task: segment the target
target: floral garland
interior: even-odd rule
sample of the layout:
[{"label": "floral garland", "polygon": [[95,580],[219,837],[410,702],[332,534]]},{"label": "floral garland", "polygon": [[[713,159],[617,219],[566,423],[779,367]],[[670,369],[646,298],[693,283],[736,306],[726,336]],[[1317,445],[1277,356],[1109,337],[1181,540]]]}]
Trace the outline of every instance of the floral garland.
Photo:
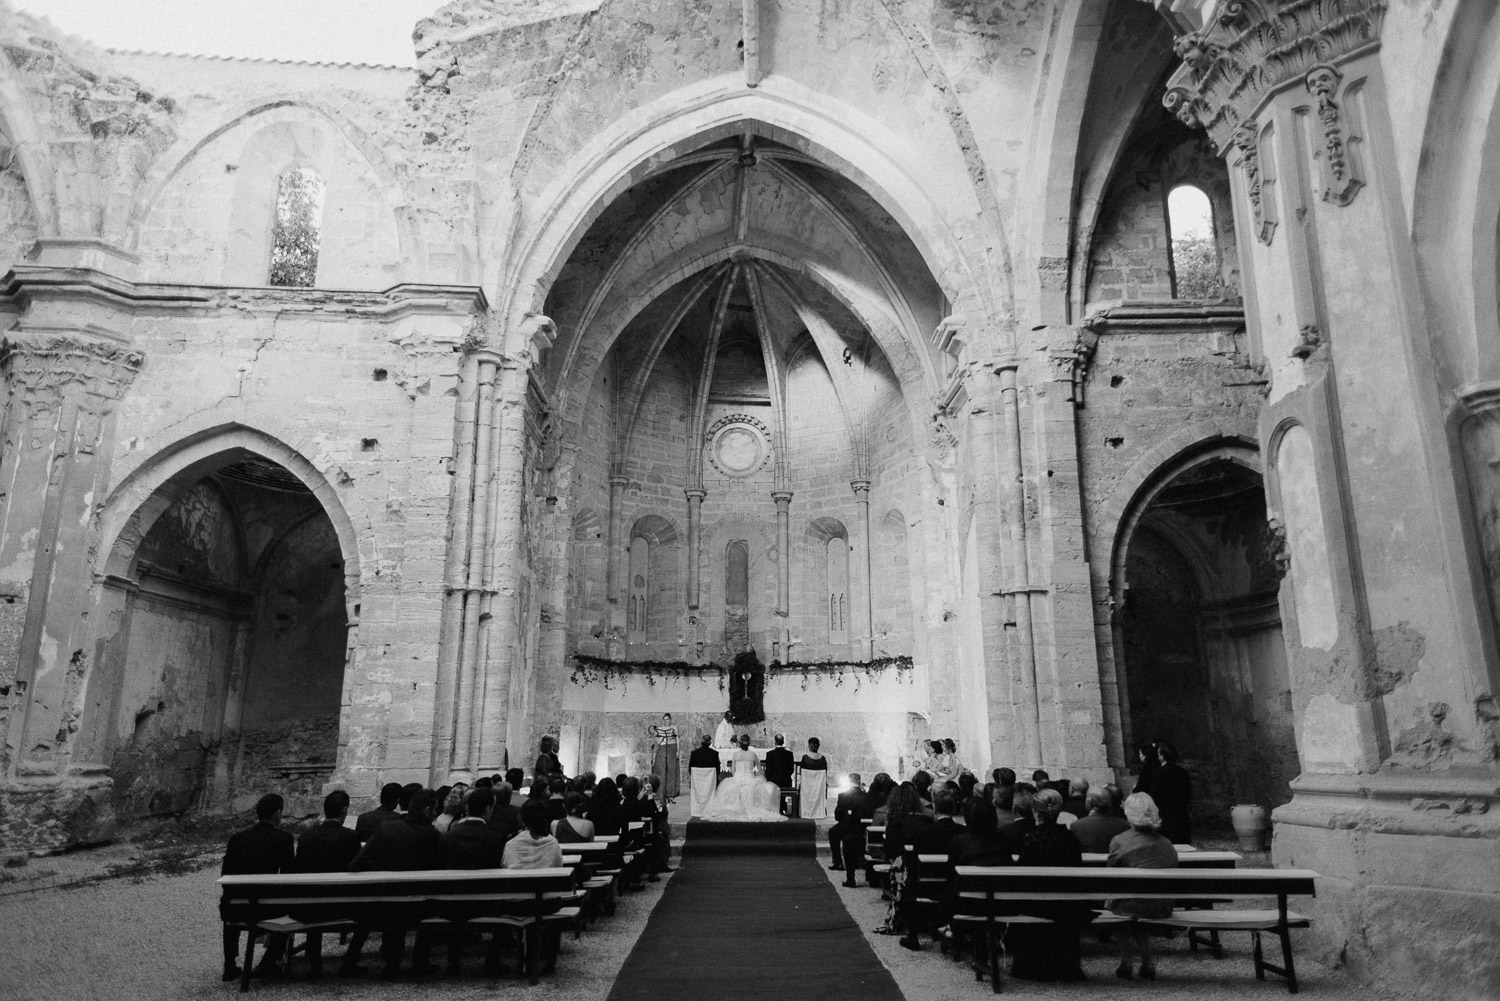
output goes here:
[{"label": "floral garland", "polygon": [[[617,680],[623,689],[631,678],[643,678],[654,687],[659,680],[717,679],[720,692],[727,691],[730,667],[718,664],[693,664],[688,662],[643,660],[631,661],[612,660],[581,654],[572,654],[573,670],[569,679],[580,687],[600,682],[609,691]],[[774,662],[766,669],[773,673],[801,673],[801,689],[806,690],[810,681],[831,677],[836,687],[841,687],[849,676],[853,676],[856,693],[862,686],[862,679],[874,680],[893,668],[898,683],[913,683],[914,662],[910,656],[903,655],[862,661]]]}]

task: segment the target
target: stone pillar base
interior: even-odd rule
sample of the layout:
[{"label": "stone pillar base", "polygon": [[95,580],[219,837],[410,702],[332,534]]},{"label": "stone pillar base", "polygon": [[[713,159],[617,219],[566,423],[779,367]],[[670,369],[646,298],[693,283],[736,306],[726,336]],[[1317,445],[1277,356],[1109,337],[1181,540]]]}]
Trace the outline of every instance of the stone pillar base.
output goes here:
[{"label": "stone pillar base", "polygon": [[1311,958],[1348,971],[1357,979],[1428,997],[1440,986],[1442,996],[1453,999],[1490,999],[1500,978],[1500,953],[1489,946],[1500,939],[1500,776],[1490,769],[1454,770],[1438,773],[1385,773],[1374,775],[1303,775],[1293,782],[1294,799],[1274,812],[1273,861],[1279,867],[1312,869],[1320,874],[1315,901],[1296,899],[1292,907],[1313,917]]},{"label": "stone pillar base", "polygon": [[19,776],[0,782],[0,853],[6,855],[59,850],[104,842],[114,839],[117,827],[113,801],[113,782],[104,766],[74,766],[64,775]]}]

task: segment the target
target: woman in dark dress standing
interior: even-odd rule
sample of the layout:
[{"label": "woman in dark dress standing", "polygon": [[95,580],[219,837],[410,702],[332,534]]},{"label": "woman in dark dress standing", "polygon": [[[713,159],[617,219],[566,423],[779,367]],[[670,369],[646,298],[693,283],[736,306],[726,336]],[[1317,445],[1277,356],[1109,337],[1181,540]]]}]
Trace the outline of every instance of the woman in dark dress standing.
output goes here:
[{"label": "woman in dark dress standing", "polygon": [[[1053,925],[1023,926],[1025,934],[1017,944],[1011,974],[1017,978],[1041,981],[1080,981],[1086,979],[1081,967],[1081,930],[1087,915],[1084,905],[1071,902],[1025,904],[1020,910],[1024,913],[1052,919]],[[1035,828],[1025,835],[1018,863],[1022,865],[1058,866],[1079,866],[1083,863],[1081,846],[1072,832],[1057,823],[1063,797],[1054,789],[1043,789],[1036,793],[1032,806]]]},{"label": "woman in dark dress standing", "polygon": [[1174,844],[1190,844],[1192,839],[1190,811],[1192,787],[1190,774],[1178,763],[1178,754],[1171,744],[1164,741],[1157,744],[1160,764],[1150,793],[1160,814],[1161,822],[1158,832]]},{"label": "woman in dark dress standing", "polygon": [[1143,793],[1154,796],[1154,786],[1157,773],[1160,765],[1157,747],[1159,743],[1153,739],[1141,743],[1138,747],[1138,775],[1135,783],[1132,792]]}]

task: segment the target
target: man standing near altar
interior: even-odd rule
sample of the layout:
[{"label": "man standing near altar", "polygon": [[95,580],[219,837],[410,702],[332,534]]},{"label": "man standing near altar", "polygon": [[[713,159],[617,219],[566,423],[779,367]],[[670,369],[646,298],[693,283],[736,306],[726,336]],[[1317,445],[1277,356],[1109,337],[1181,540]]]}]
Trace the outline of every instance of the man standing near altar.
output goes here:
[{"label": "man standing near altar", "polygon": [[787,791],[791,789],[795,765],[794,754],[784,747],[785,735],[777,732],[774,737],[774,747],[765,753],[764,760],[763,773],[766,780],[775,784],[782,790],[781,807],[783,813],[787,812]]},{"label": "man standing near altar", "polygon": [[723,750],[731,749],[737,746],[737,742],[732,723],[732,714],[726,710],[717,727],[713,739],[713,747]]},{"label": "man standing near altar", "polygon": [[720,754],[710,743],[709,734],[701,734],[700,745],[691,752],[689,760],[690,784],[690,816],[701,816],[716,789],[720,767]]}]

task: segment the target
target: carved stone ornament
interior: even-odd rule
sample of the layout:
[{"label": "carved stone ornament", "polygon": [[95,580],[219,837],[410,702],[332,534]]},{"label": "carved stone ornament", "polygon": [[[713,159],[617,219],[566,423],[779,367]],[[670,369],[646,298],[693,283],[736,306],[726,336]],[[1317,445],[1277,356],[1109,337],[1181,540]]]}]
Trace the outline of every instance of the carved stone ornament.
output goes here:
[{"label": "carved stone ornament", "polygon": [[50,410],[66,394],[74,391],[109,402],[117,401],[133,381],[143,364],[143,354],[119,340],[69,332],[47,332],[42,334],[10,335],[0,342],[0,366],[10,393],[31,407]]},{"label": "carved stone ornament", "polygon": [[1358,175],[1352,154],[1346,143],[1339,104],[1334,100],[1343,77],[1338,70],[1328,64],[1312,68],[1305,78],[1306,89],[1317,101],[1319,117],[1323,126],[1324,148],[1320,158],[1324,182],[1323,199],[1341,206],[1349,204],[1363,185],[1363,181]]},{"label": "carved stone ornament", "polygon": [[1257,240],[1268,245],[1272,243],[1277,225],[1276,204],[1274,196],[1275,175],[1270,166],[1270,160],[1263,168],[1260,154],[1261,144],[1256,128],[1251,124],[1237,126],[1232,133],[1232,142],[1241,155],[1240,163],[1246,177],[1246,192],[1251,208]]},{"label": "carved stone ornament", "polygon": [[719,419],[710,427],[705,435],[709,460],[722,475],[734,478],[741,478],[753,475],[763,469],[771,457],[770,432],[765,423],[752,416],[744,414],[731,414]]},{"label": "carved stone ornament", "polygon": [[1231,147],[1237,126],[1249,123],[1251,115],[1267,94],[1286,84],[1306,78],[1315,68],[1330,64],[1378,42],[1389,0],[1228,0],[1217,7],[1217,16],[1199,31],[1179,36],[1173,47],[1183,63],[1169,81],[1163,103],[1178,119],[1191,126],[1204,128],[1222,155]]},{"label": "carved stone ornament", "polygon": [[1053,381],[1065,383],[1069,386],[1068,400],[1078,405],[1083,405],[1083,391],[1088,369],[1097,348],[1099,335],[1088,320],[1083,325],[1073,328],[1064,328],[1073,336],[1050,346],[1047,357]]}]

